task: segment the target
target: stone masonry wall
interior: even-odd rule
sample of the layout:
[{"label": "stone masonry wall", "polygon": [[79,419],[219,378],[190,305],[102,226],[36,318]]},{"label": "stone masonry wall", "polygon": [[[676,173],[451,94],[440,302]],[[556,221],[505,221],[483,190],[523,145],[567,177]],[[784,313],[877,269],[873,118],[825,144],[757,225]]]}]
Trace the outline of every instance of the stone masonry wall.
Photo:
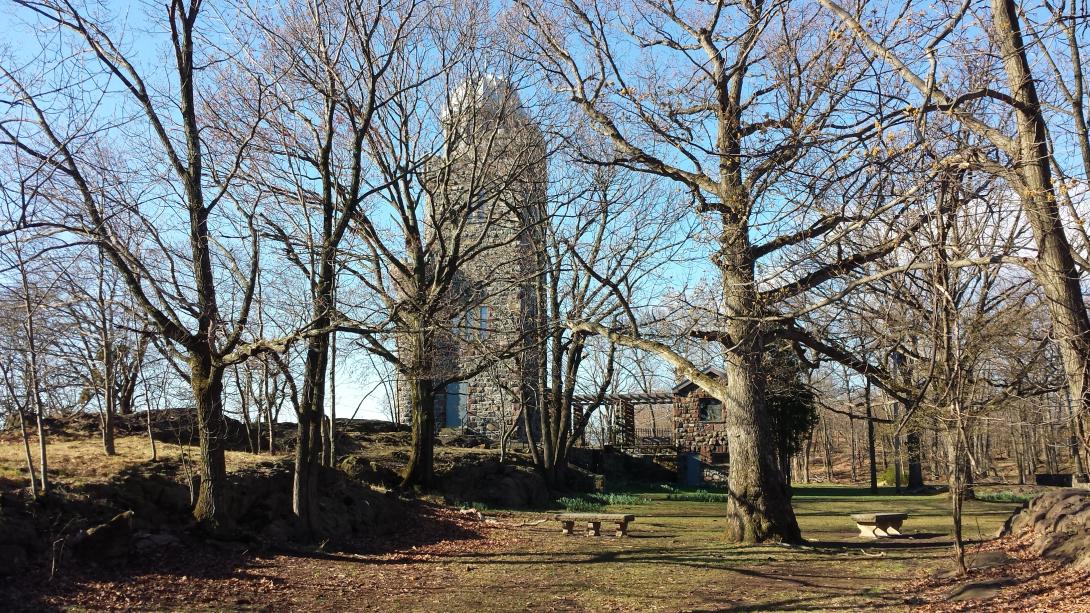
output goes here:
[{"label": "stone masonry wall", "polygon": [[698,388],[686,396],[675,397],[674,410],[675,440],[679,455],[697,454],[702,464],[704,482],[723,484],[727,479],[727,466],[728,440],[725,421],[700,421],[700,400],[711,396]]}]

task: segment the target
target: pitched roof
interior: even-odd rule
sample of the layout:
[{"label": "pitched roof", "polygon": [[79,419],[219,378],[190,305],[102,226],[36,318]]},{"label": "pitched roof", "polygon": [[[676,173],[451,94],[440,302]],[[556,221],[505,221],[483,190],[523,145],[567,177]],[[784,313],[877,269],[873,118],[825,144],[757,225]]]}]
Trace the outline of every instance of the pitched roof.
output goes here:
[{"label": "pitched roof", "polygon": [[[672,388],[673,395],[677,396],[686,395],[698,386],[690,380],[686,378]],[[715,367],[710,367],[703,369],[702,373],[711,376],[717,379],[725,379],[726,375],[724,371]]]}]

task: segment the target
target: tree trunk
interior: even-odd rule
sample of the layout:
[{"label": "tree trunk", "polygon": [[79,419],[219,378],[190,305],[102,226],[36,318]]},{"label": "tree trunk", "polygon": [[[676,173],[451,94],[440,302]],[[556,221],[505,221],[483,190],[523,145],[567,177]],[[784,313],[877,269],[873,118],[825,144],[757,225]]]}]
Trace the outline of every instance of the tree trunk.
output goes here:
[{"label": "tree trunk", "polygon": [[919,490],[924,487],[924,482],[921,457],[921,437],[919,431],[915,430],[910,430],[906,436],[906,445],[908,460],[908,478],[907,487],[910,492]]},{"label": "tree trunk", "polygon": [[275,454],[275,436],[273,410],[273,405],[275,400],[276,390],[275,381],[271,386],[270,383],[268,360],[267,357],[263,362],[263,367],[262,392],[264,396],[265,414],[267,421],[267,450],[270,456]]},{"label": "tree trunk", "polygon": [[864,387],[867,434],[868,453],[869,463],[869,474],[870,490],[872,494],[878,494],[875,440],[875,433],[871,402],[870,385],[869,380]]},{"label": "tree trunk", "polygon": [[964,554],[962,514],[965,492],[965,486],[963,452],[963,446],[961,434],[958,429],[946,431],[947,439],[950,495],[953,529],[953,541],[955,557],[955,561],[961,574],[966,574],[966,568]]},{"label": "tree trunk", "polygon": [[32,395],[34,399],[38,442],[41,496],[48,496],[50,489],[48,474],[48,460],[46,430],[44,424],[44,408],[40,394],[40,386],[37,371],[36,349],[32,341],[30,341],[31,350],[32,390]]},{"label": "tree trunk", "polygon": [[150,405],[146,407],[147,427],[147,431],[149,439],[151,454],[151,462],[158,462],[156,442],[153,435],[151,411]]},{"label": "tree trunk", "polygon": [[97,280],[97,301],[99,334],[101,343],[102,369],[101,387],[104,397],[104,410],[101,421],[103,449],[107,456],[116,455],[114,418],[117,408],[118,374],[115,370],[117,366],[114,351],[114,344],[111,335],[112,322],[110,315],[111,304],[106,295],[105,286],[105,269],[106,263],[104,255],[100,249],[98,263],[100,271]]},{"label": "tree trunk", "polygon": [[212,535],[230,535],[234,529],[233,521],[226,512],[225,426],[222,403],[223,381],[223,368],[214,365],[209,351],[194,351],[190,358],[190,376],[199,427],[199,461],[200,483],[198,495],[193,514],[198,523]]},{"label": "tree trunk", "polygon": [[[321,334],[309,340],[304,369],[304,380],[298,418],[294,476],[292,495],[292,507],[301,527],[313,535],[317,535],[319,514],[317,489],[322,460],[322,455],[325,387],[328,350],[328,334]],[[328,324],[319,321],[320,327]]]},{"label": "tree trunk", "polygon": [[[1068,441],[1071,455],[1075,470],[1078,475],[1086,475],[1087,471],[1082,459],[1082,455],[1079,448],[1078,425],[1078,421],[1073,414],[1071,404],[1071,398],[1069,390],[1065,386],[1065,402],[1070,431],[1070,435]],[[1090,165],[1090,158],[1086,162]]]},{"label": "tree trunk", "polygon": [[1024,439],[1021,434],[1021,410],[1019,410],[1017,417],[1018,421],[1016,427],[1010,431],[1011,445],[1015,454],[1016,466],[1018,473],[1018,485],[1024,485],[1027,472],[1022,443]]},{"label": "tree trunk", "polygon": [[329,370],[329,381],[330,413],[328,424],[327,442],[325,450],[326,458],[326,465],[332,467],[336,465],[336,445],[335,445],[336,433],[336,332],[330,333]]},{"label": "tree trunk", "polygon": [[102,389],[105,396],[104,411],[102,418],[102,439],[104,453],[108,456],[116,455],[115,438],[115,416],[117,408],[115,359],[111,340],[108,333],[109,322],[105,314],[105,307],[103,307],[103,313],[100,323],[102,327],[103,357],[103,374]]},{"label": "tree trunk", "polygon": [[855,426],[856,421],[853,414],[854,410],[849,397],[848,407],[849,415],[848,422],[850,434],[850,479],[853,484],[858,482],[857,460],[858,456],[857,449],[857,438]]},{"label": "tree trunk", "polygon": [[276,452],[275,447],[275,431],[274,427],[275,423],[271,404],[266,407],[267,425],[267,451],[270,456],[275,455]]},{"label": "tree trunk", "polygon": [[114,410],[110,407],[112,401],[106,402],[106,410],[102,420],[102,434],[103,450],[106,456],[116,456],[115,433],[115,423]]},{"label": "tree trunk", "polygon": [[244,385],[237,366],[234,370],[234,378],[239,399],[240,410],[248,449],[250,453],[257,454],[257,448],[255,441],[254,433],[250,417],[250,408],[249,387]]},{"label": "tree trunk", "polygon": [[811,430],[807,438],[802,455],[802,460],[801,465],[803,476],[803,482],[809,484],[811,481],[811,457],[813,450],[815,432]]},{"label": "tree trunk", "polygon": [[834,476],[832,464],[832,453],[830,448],[831,443],[828,426],[828,411],[822,416],[823,436],[824,459],[826,476],[826,481],[831,484],[834,480]]},{"label": "tree trunk", "polygon": [[[764,350],[764,339],[754,316],[760,312],[756,302],[753,262],[750,257],[745,226],[732,228],[728,221],[721,236],[719,257],[727,322],[725,327],[731,342],[725,353],[726,397],[718,398],[723,404],[730,458],[726,520],[726,535],[729,542],[752,543],[771,541],[799,542],[803,539],[791,504],[790,487],[779,467],[778,451],[766,410],[760,366]],[[738,191],[727,202],[743,200]]]},{"label": "tree trunk", "polygon": [[1011,95],[1019,105],[1012,110],[1017,129],[1018,158],[1014,161],[1021,180],[1018,191],[1036,242],[1038,252],[1035,275],[1043,290],[1050,313],[1054,334],[1060,349],[1066,377],[1077,416],[1086,416],[1090,411],[1090,325],[1080,285],[1081,276],[1075,264],[1057,204],[1051,166],[1053,158],[1047,144],[1047,129],[1021,33],[1015,0],[992,0],[994,31],[1003,60]]},{"label": "tree trunk", "polygon": [[895,402],[892,407],[892,418],[893,428],[890,433],[892,453],[893,451],[895,492],[899,494],[903,493],[901,487],[903,466],[901,450],[901,436],[896,432],[897,424],[899,424],[899,417],[898,404]]},{"label": "tree trunk", "polygon": [[38,498],[38,492],[37,479],[35,473],[27,429],[24,411],[20,408],[18,412],[19,416],[20,432],[23,443],[31,492],[33,498]]},{"label": "tree trunk", "polygon": [[412,422],[411,430],[412,446],[410,457],[401,482],[402,487],[417,486],[427,489],[433,482],[435,417],[433,382],[428,378],[418,375],[409,381]]},{"label": "tree trunk", "polygon": [[728,477],[728,498],[726,524],[726,534],[729,541],[741,543],[753,543],[769,541],[800,542],[802,537],[790,501],[790,490],[778,465],[778,453],[768,425],[755,359],[746,359],[733,351],[728,357],[726,373],[729,396],[722,399],[729,439],[730,465]]}]

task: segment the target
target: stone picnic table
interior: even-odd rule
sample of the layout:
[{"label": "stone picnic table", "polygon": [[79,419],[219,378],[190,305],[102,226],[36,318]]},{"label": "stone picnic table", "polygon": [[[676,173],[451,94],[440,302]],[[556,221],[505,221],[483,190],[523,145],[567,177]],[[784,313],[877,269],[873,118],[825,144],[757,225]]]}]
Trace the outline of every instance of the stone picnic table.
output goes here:
[{"label": "stone picnic table", "polygon": [[561,513],[554,515],[554,519],[562,523],[562,534],[570,535],[574,533],[574,526],[576,522],[587,522],[587,536],[600,536],[600,527],[603,522],[616,524],[616,537],[622,537],[627,536],[628,524],[635,520],[635,515],[629,514],[587,513]]},{"label": "stone picnic table", "polygon": [[904,513],[857,513],[850,516],[856,523],[861,537],[874,539],[882,537],[898,536],[901,534],[900,530],[904,520],[908,519],[908,514]]}]

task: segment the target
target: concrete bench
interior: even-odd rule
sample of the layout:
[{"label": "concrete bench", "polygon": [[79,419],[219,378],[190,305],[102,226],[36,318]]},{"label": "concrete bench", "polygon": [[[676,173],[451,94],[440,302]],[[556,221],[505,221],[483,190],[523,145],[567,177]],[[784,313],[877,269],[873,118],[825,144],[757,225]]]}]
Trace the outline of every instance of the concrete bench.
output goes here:
[{"label": "concrete bench", "polygon": [[574,533],[574,527],[577,522],[586,522],[587,527],[586,536],[600,536],[600,527],[602,522],[615,524],[617,537],[627,536],[628,524],[635,520],[635,516],[631,514],[572,513],[561,513],[554,516],[555,520],[561,522],[563,534],[570,535]]},{"label": "concrete bench", "polygon": [[874,538],[894,536],[899,536],[902,524],[909,516],[904,513],[862,513],[860,514],[852,514],[851,518],[855,521],[860,531],[860,536],[866,538]]}]

